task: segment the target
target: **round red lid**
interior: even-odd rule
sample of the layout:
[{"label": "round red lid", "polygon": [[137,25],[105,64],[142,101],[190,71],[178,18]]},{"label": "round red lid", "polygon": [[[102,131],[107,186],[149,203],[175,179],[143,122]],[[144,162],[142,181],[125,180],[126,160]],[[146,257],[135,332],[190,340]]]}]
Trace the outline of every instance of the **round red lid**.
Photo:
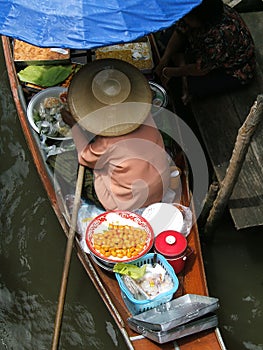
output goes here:
[{"label": "round red lid", "polygon": [[176,231],[171,230],[167,230],[160,233],[155,239],[155,248],[159,253],[168,257],[173,257],[177,256],[181,254],[186,250],[187,246],[187,241],[184,235]]}]

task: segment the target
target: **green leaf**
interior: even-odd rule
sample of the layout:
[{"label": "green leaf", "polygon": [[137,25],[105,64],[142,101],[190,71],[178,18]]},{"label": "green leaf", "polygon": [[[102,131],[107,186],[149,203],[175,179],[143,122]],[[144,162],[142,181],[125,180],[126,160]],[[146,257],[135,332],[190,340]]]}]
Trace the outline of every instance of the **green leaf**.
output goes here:
[{"label": "green leaf", "polygon": [[138,266],[126,263],[117,263],[114,265],[113,272],[114,272],[127,275],[134,279],[138,279],[143,277],[145,273],[146,269],[146,265],[139,267]]},{"label": "green leaf", "polygon": [[37,66],[31,65],[22,70],[18,74],[20,81],[26,82],[38,85],[44,87],[49,87],[57,85],[63,81],[71,74],[73,69],[72,65],[68,65],[42,66]]}]

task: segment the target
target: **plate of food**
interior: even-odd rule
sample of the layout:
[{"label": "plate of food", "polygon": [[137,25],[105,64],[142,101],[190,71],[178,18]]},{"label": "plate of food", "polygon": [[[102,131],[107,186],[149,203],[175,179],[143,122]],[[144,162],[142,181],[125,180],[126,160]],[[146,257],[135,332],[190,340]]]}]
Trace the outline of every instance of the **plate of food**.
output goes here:
[{"label": "plate of food", "polygon": [[70,127],[63,122],[61,115],[61,109],[65,107],[67,108],[67,89],[62,87],[57,86],[53,87],[47,88],[35,94],[30,101],[27,110],[27,116],[30,124],[35,131],[42,135],[45,135],[49,138],[55,140],[64,140],[72,138],[71,133]]},{"label": "plate of food", "polygon": [[128,211],[112,211],[100,214],[89,223],[86,232],[86,242],[91,254],[105,263],[129,262],[137,259],[143,256],[152,248],[154,236],[152,228],[146,219],[139,215]]}]

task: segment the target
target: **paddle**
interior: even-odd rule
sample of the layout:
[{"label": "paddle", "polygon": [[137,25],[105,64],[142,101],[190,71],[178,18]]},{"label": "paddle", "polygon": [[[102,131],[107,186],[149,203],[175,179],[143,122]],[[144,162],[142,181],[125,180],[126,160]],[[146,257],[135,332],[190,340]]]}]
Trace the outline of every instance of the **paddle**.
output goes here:
[{"label": "paddle", "polygon": [[72,251],[75,234],[77,223],[77,218],[80,201],[81,195],[82,187],[84,176],[85,166],[79,165],[78,175],[77,179],[73,209],[70,225],[70,228],[67,243],[66,251],[65,255],[64,266],[61,284],[58,304],[56,317],[52,345],[52,350],[57,350],[60,334],[62,317],[63,315],[64,305],[67,286],[68,277]]}]

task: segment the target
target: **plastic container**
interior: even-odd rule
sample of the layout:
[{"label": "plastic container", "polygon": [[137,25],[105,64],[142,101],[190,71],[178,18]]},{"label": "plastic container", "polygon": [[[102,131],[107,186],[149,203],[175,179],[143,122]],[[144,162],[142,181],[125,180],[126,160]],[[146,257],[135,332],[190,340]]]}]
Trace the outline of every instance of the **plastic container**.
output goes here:
[{"label": "plastic container", "polygon": [[[169,301],[173,298],[173,294],[177,291],[179,284],[178,279],[172,267],[162,255],[157,254],[157,258],[155,261],[162,266],[173,280],[173,288],[167,292],[161,293],[154,298],[150,300],[139,300],[135,299],[128,289],[124,283],[120,274],[116,273],[115,275],[120,287],[122,297],[126,305],[129,310],[133,315],[146,311]],[[154,261],[154,253],[150,253],[137,260],[131,263],[139,267],[145,264],[152,264]]]},{"label": "plastic container", "polygon": [[167,260],[173,268],[176,274],[180,273],[183,269],[185,265],[185,262],[187,258],[187,241],[184,235],[179,232],[171,230],[167,230],[160,233],[155,239],[154,248],[156,252],[163,255]]}]

